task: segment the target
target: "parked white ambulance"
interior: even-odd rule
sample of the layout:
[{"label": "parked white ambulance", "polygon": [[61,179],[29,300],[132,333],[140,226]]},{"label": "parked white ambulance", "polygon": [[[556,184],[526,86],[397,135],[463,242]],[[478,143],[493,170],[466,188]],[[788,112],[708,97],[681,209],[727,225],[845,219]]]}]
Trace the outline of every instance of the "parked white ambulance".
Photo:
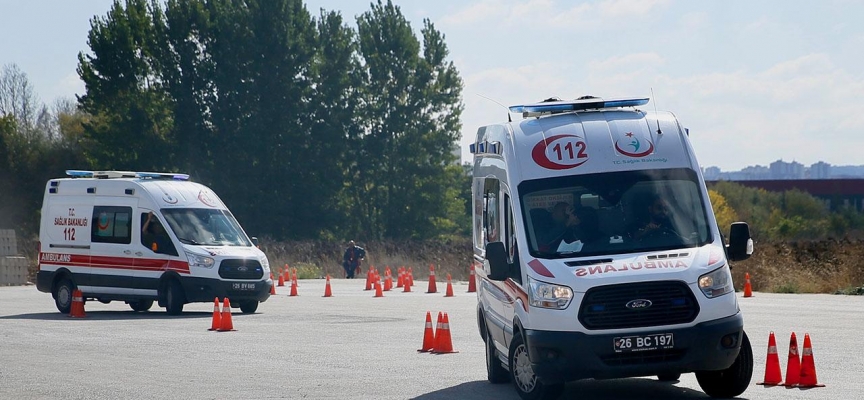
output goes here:
[{"label": "parked white ambulance", "polygon": [[635,108],[648,103],[648,98],[608,100],[587,96],[574,101],[553,100],[510,107],[511,112],[522,113],[524,120],[481,127],[471,148],[473,155],[473,234],[475,267],[478,277],[478,325],[485,342],[488,379],[495,384],[511,380],[523,399],[557,398],[566,382],[574,380],[653,376],[665,381],[676,381],[682,373],[694,372],[702,389],[712,397],[735,397],[743,392],[750,382],[753,365],[752,353],[734,291],[728,261],[745,260],[753,250],[747,223],[732,224],[728,247],[715,220],[705,184],[686,132],[672,113],[648,112]]},{"label": "parked white ambulance", "polygon": [[268,259],[253,243],[218,196],[206,186],[189,181],[186,174],[113,171],[96,172],[69,170],[69,178],[53,179],[47,182],[41,215],[39,269],[37,276],[37,289],[52,294],[59,312],[69,313],[74,288],[81,290],[85,298],[103,302],[126,301],[134,311],[147,311],[155,301],[170,314],[180,314],[185,303],[208,302],[228,297],[233,307],[239,306],[244,313],[255,313],[259,303],[268,300],[272,284]]}]

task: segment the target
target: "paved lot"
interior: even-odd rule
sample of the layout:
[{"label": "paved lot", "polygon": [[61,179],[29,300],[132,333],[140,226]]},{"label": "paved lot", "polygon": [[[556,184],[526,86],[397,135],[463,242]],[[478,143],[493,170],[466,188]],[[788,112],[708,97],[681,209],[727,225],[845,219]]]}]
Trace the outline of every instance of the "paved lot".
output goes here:
[{"label": "paved lot", "polygon": [[[40,398],[95,399],[143,398],[152,399],[269,399],[273,398],[348,399],[518,399],[510,384],[493,386],[486,381],[483,345],[475,323],[475,295],[466,293],[465,282],[455,284],[456,298],[425,293],[426,282],[417,281],[413,293],[386,292],[384,298],[373,298],[371,292],[363,291],[364,280],[332,280],[333,298],[323,298],[324,281],[302,280],[299,289],[300,297],[288,297],[288,287],[279,288],[279,294],[261,305],[255,315],[232,314],[236,332],[209,332],[213,304],[188,304],[183,315],[171,317],[155,305],[150,313],[134,313],[123,303],[88,302],[86,319],[73,319],[57,313],[50,295],[38,292],[34,287],[0,287],[0,399],[36,399]],[[751,399],[864,399],[864,362],[861,333],[864,328],[864,297],[821,295],[779,295],[756,293],[754,298],[740,299],[756,360],[753,383],[763,378],[768,332],[775,331],[784,375],[789,332],[795,331],[802,346],[804,332],[812,336],[818,377],[828,387],[806,390],[751,385],[741,398]],[[706,399],[692,374],[685,374],[677,384],[660,383],[650,378],[576,382],[569,384],[563,398],[596,399]],[[455,354],[439,355],[416,353],[421,344],[426,311],[449,313]]]}]

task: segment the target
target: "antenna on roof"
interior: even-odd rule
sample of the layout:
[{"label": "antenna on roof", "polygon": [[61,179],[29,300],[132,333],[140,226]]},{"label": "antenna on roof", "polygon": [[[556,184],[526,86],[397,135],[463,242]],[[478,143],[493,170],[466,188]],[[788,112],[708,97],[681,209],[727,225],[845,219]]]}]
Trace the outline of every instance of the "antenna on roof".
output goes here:
[{"label": "antenna on roof", "polygon": [[500,103],[486,96],[482,95],[478,93],[474,93],[478,96],[488,100],[506,109],[508,113],[507,115],[508,119],[508,122],[512,122],[512,121],[509,108]]},{"label": "antenna on roof", "polygon": [[[656,119],[657,109],[657,101],[655,95],[654,97],[653,88],[654,87],[650,88],[651,94],[651,98],[655,99],[653,104],[655,109],[655,117]],[[659,119],[657,119],[657,125],[658,129],[657,130],[657,134],[662,134],[662,132],[660,128]]]}]

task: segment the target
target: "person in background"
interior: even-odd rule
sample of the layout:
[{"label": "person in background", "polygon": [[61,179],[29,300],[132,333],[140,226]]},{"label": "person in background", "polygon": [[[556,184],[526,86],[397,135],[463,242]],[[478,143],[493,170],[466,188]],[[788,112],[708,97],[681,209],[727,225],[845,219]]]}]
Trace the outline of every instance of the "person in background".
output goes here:
[{"label": "person in background", "polygon": [[356,273],[358,274],[362,272],[360,265],[366,254],[364,248],[357,246],[353,240],[351,240],[348,247],[343,254],[343,268],[345,271],[345,277],[348,279],[353,279]]}]

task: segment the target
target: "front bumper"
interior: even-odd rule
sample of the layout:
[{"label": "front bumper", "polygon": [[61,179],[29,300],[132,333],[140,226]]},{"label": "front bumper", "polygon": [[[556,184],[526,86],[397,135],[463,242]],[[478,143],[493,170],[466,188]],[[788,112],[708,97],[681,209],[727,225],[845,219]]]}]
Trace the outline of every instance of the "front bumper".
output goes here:
[{"label": "front bumper", "polygon": [[227,297],[234,303],[235,302],[254,300],[261,302],[266,301],[270,296],[271,287],[274,285],[273,281],[269,279],[257,281],[251,281],[246,280],[242,281],[222,280],[205,278],[183,277],[180,280],[185,292],[187,302],[211,302],[215,298],[223,299]]},{"label": "front bumper", "polygon": [[[692,372],[696,371],[725,369],[733,364],[738,354],[743,336],[743,316],[739,313],[730,317],[701,323],[692,327],[639,332],[635,335],[673,333],[674,337],[674,349],[624,353],[616,353],[613,346],[613,338],[634,335],[618,333],[613,334],[591,335],[579,332],[564,332],[525,330],[525,339],[535,375],[544,382],[550,383],[563,382],[587,378],[606,379]],[[721,345],[721,338],[732,334],[736,339],[733,346],[726,348]]]}]

